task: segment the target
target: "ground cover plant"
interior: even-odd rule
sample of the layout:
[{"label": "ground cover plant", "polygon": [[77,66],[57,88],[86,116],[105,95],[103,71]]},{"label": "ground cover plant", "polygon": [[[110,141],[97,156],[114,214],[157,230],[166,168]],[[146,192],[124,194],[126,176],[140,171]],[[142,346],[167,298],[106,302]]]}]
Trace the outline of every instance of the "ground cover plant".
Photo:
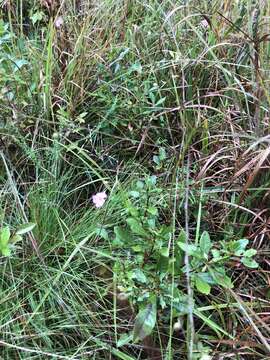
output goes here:
[{"label": "ground cover plant", "polygon": [[269,82],[269,25],[270,7],[267,1],[238,0],[192,1],[122,0],[32,0],[1,0],[0,15],[0,292],[0,359],[38,359],[155,360],[268,359],[270,353],[269,302],[269,195],[270,191]]}]

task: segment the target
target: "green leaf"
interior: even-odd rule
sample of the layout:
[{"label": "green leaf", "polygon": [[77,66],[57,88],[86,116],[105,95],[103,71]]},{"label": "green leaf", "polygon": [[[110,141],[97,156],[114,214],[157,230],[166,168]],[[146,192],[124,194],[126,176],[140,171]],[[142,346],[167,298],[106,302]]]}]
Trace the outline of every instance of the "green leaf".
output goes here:
[{"label": "green leaf", "polygon": [[163,311],[165,309],[167,305],[165,300],[163,296],[162,295],[161,293],[159,296],[159,304]]},{"label": "green leaf", "polygon": [[204,231],[201,236],[200,239],[200,248],[205,258],[207,258],[210,250],[212,246],[210,237],[208,232],[206,231]]},{"label": "green leaf", "polygon": [[155,218],[149,217],[148,216],[147,223],[150,229],[155,229],[156,227],[156,222]]},{"label": "green leaf", "polygon": [[22,59],[15,59],[14,61],[13,59],[14,65],[14,71],[16,71],[22,68],[22,66],[26,65],[29,63],[26,60]]},{"label": "green leaf", "polygon": [[147,278],[144,273],[141,269],[135,269],[132,274],[132,279],[137,280],[139,282],[143,283],[147,283]]},{"label": "green leaf", "polygon": [[113,245],[117,244],[118,245],[122,245],[125,243],[129,243],[132,239],[132,237],[130,233],[127,229],[124,228],[119,226],[115,226],[114,229],[115,236],[115,240],[113,241]]},{"label": "green leaf", "polygon": [[8,244],[10,237],[10,230],[8,226],[5,227],[0,230],[0,248],[5,248]]},{"label": "green leaf", "polygon": [[245,239],[242,239],[232,242],[231,247],[232,251],[234,252],[236,256],[241,256],[243,253],[245,249],[249,242],[249,240],[244,238]]},{"label": "green leaf", "polygon": [[209,284],[202,279],[201,278],[200,276],[196,276],[195,279],[195,284],[198,291],[206,295],[210,295],[209,294],[211,290],[211,288]]},{"label": "green leaf", "polygon": [[138,61],[136,61],[129,69],[129,73],[131,73],[135,71],[136,72],[139,74],[143,73],[142,72],[142,66],[140,62]]},{"label": "green leaf", "polygon": [[[131,246],[131,248],[134,252],[139,253],[143,252],[144,250],[143,246],[142,246],[138,244],[137,245]],[[138,258],[137,259],[138,261]]]},{"label": "green leaf", "polygon": [[216,260],[220,259],[221,257],[220,251],[216,249],[213,249],[211,250],[213,258]]},{"label": "green leaf", "polygon": [[34,26],[38,21],[41,21],[43,19],[44,13],[40,11],[38,11],[34,13],[30,18]]},{"label": "green leaf", "polygon": [[126,220],[132,231],[134,233],[141,236],[147,236],[147,232],[144,230],[142,226],[139,222],[139,221],[133,218],[129,218]]},{"label": "green leaf", "polygon": [[100,347],[107,350],[108,351],[114,355],[117,359],[126,360],[136,360],[136,359],[130,356],[115,348],[107,344],[107,342],[104,342],[97,338],[93,338],[93,342],[94,342]]},{"label": "green leaf", "polygon": [[136,317],[133,332],[133,341],[143,340],[146,337],[151,334],[155,326],[156,322],[157,309],[156,308],[156,300],[155,300],[150,303],[143,309],[140,311]]},{"label": "green leaf", "polygon": [[[176,290],[175,292],[174,290],[173,299],[173,306],[175,313],[176,316],[180,316],[188,314],[190,310],[190,306],[189,299],[187,295],[182,295],[178,290],[178,295]],[[194,302],[192,298],[192,307],[194,306]]]},{"label": "green leaf", "polygon": [[161,248],[160,250],[160,254],[163,256],[168,258],[169,256],[169,250],[166,246],[166,248]]},{"label": "green leaf", "polygon": [[158,165],[160,165],[160,160],[159,156],[155,155],[154,154],[153,159],[154,163]]},{"label": "green leaf", "polygon": [[198,250],[196,246],[192,244],[188,244],[180,242],[177,243],[177,244],[183,251],[188,253],[189,254],[187,255],[198,256],[197,251]]},{"label": "green leaf", "polygon": [[7,245],[6,247],[2,247],[1,250],[3,256],[9,257],[11,255],[11,251],[9,247]]},{"label": "green leaf", "polygon": [[179,242],[182,243],[186,243],[186,234],[184,230],[182,229],[180,232],[178,239]]},{"label": "green leaf", "polygon": [[211,285],[217,284],[216,283],[213,279],[213,278],[209,272],[200,272],[196,274],[198,276],[205,282]]},{"label": "green leaf", "polygon": [[207,316],[203,314],[203,312],[198,309],[194,308],[193,313],[194,311],[194,314],[202,320],[203,320],[205,324],[206,324],[216,332],[219,336],[220,338],[220,334],[218,333],[222,333],[224,334],[229,338],[234,339],[233,335],[231,335],[227,332],[221,327],[219,325],[209,318],[209,315]]},{"label": "green leaf", "polygon": [[33,230],[36,225],[37,224],[33,223],[29,222],[29,223],[24,224],[19,227],[16,232],[17,235],[22,235],[29,232]]},{"label": "green leaf", "polygon": [[130,190],[129,195],[134,198],[139,198],[140,197],[140,193],[137,191],[131,191]]},{"label": "green leaf", "polygon": [[22,236],[20,235],[15,234],[11,239],[10,237],[10,243],[16,243],[22,240]]},{"label": "green leaf", "polygon": [[126,209],[127,209],[131,216],[136,217],[140,216],[139,215],[138,209],[136,207],[132,206],[130,202],[129,201],[126,205]]},{"label": "green leaf", "polygon": [[122,334],[118,340],[117,343],[117,347],[121,347],[125,345],[126,345],[131,342],[133,337],[132,334],[128,334],[128,333],[126,334]]},{"label": "green leaf", "polygon": [[109,238],[107,230],[103,227],[97,227],[95,233],[96,231],[96,235],[100,238],[105,240],[109,240],[107,239]]},{"label": "green leaf", "polygon": [[166,97],[164,97],[160,99],[153,105],[157,107],[164,103],[164,102],[166,99]]},{"label": "green leaf", "polygon": [[147,210],[148,213],[155,216],[158,214],[158,211],[156,207],[150,206]]},{"label": "green leaf", "polygon": [[258,263],[254,260],[248,257],[243,257],[241,260],[241,261],[246,267],[251,268],[258,268]]},{"label": "green leaf", "polygon": [[251,257],[252,257],[257,254],[257,250],[255,249],[249,249],[244,252],[244,257],[250,258]]},{"label": "green leaf", "polygon": [[182,250],[177,246],[176,248],[175,246],[175,251],[174,253],[175,257],[174,261],[175,260],[174,270],[178,275],[180,272],[180,270],[183,265],[184,261],[184,255]]},{"label": "green leaf", "polygon": [[169,265],[170,265],[168,257],[160,256],[157,263],[156,268],[160,274],[160,280],[161,282],[163,278],[169,270]]},{"label": "green leaf", "polygon": [[216,282],[218,284],[226,288],[233,288],[233,284],[230,278],[226,275],[224,270],[222,269],[213,269],[209,268],[209,271],[211,275]]},{"label": "green leaf", "polygon": [[157,177],[155,175],[151,175],[153,176],[148,177],[145,182],[146,182],[147,185],[151,187],[155,186],[157,182]]},{"label": "green leaf", "polygon": [[[170,226],[162,225],[161,225],[158,231],[158,235],[164,239],[168,241],[171,237],[171,232],[172,230]],[[184,240],[183,242],[185,242]]]},{"label": "green leaf", "polygon": [[166,159],[167,155],[166,154],[166,150],[162,147],[160,148],[159,149],[159,157],[161,161],[162,159],[162,161]]},{"label": "green leaf", "polygon": [[136,183],[136,187],[141,190],[142,189],[144,188],[144,182],[140,180],[139,179]]}]

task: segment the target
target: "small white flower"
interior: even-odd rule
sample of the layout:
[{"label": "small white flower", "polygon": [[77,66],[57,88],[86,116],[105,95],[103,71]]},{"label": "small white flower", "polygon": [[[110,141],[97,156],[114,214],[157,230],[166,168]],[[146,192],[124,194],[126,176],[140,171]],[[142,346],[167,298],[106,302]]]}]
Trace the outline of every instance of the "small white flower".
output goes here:
[{"label": "small white flower", "polygon": [[59,16],[61,17],[57,17],[55,21],[55,23],[54,23],[56,28],[60,28],[64,23],[63,17]]},{"label": "small white flower", "polygon": [[94,204],[97,207],[95,208],[99,208],[103,206],[107,198],[107,196],[105,192],[100,192],[92,196],[92,200]]},{"label": "small white flower", "polygon": [[122,302],[127,300],[128,299],[128,295],[126,293],[122,292],[117,295],[117,299]]},{"label": "small white flower", "polygon": [[200,359],[201,360],[211,360],[214,358],[212,356],[207,354],[203,354]]},{"label": "small white flower", "polygon": [[174,331],[180,331],[182,329],[182,325],[179,319],[178,321],[174,323],[173,328]]}]

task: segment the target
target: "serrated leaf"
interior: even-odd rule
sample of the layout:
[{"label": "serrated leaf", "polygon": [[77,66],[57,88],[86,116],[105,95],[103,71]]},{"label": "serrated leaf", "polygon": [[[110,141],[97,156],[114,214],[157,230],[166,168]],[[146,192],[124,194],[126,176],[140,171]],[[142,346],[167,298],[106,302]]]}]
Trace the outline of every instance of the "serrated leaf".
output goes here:
[{"label": "serrated leaf", "polygon": [[212,246],[210,237],[208,232],[206,231],[204,231],[201,236],[200,239],[200,248],[205,258],[206,257],[207,259],[210,250]]},{"label": "serrated leaf", "polygon": [[155,326],[156,322],[157,309],[156,308],[156,301],[152,301],[154,302],[149,303],[144,309],[140,311],[136,317],[133,332],[133,341],[135,342],[139,340],[142,340],[146,337],[151,334]]},{"label": "serrated leaf", "polygon": [[254,260],[248,257],[243,257],[241,260],[241,261],[246,267],[251,268],[258,268],[258,263]]},{"label": "serrated leaf", "polygon": [[17,235],[22,235],[29,232],[33,230],[36,225],[37,224],[33,223],[29,222],[29,223],[24,224],[19,227],[16,232]]},{"label": "serrated leaf", "polygon": [[210,285],[206,282],[199,276],[197,275],[195,278],[195,284],[198,291],[206,295],[210,295],[209,294],[211,290],[211,289]]},{"label": "serrated leaf", "polygon": [[2,248],[6,247],[9,241],[10,237],[10,230],[8,226],[7,226],[3,228],[2,228],[0,232],[0,247]]}]

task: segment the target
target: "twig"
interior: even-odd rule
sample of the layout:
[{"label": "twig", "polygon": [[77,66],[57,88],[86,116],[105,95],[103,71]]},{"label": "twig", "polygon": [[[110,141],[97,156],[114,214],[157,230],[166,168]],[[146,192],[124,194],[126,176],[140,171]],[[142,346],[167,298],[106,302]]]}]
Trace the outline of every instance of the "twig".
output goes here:
[{"label": "twig", "polygon": [[260,323],[261,325],[261,329],[263,328],[267,328],[268,332],[269,332],[268,326],[265,324],[263,322],[258,316],[247,307],[246,307],[244,302],[241,299],[235,292],[230,289],[228,289],[230,293],[237,302],[239,306],[239,308],[249,322],[250,324],[257,334],[258,338],[260,339],[262,343],[269,353],[270,353],[270,346],[268,342],[268,339],[264,337],[264,336],[253,320],[252,316],[256,318]]},{"label": "twig", "polygon": [[13,343],[9,343],[2,340],[0,340],[0,346],[18,350],[23,352],[26,353],[30,353],[44,355],[44,359],[46,355],[47,358],[66,359],[70,359],[70,357],[65,356],[47,352],[42,351],[17,345]]}]

